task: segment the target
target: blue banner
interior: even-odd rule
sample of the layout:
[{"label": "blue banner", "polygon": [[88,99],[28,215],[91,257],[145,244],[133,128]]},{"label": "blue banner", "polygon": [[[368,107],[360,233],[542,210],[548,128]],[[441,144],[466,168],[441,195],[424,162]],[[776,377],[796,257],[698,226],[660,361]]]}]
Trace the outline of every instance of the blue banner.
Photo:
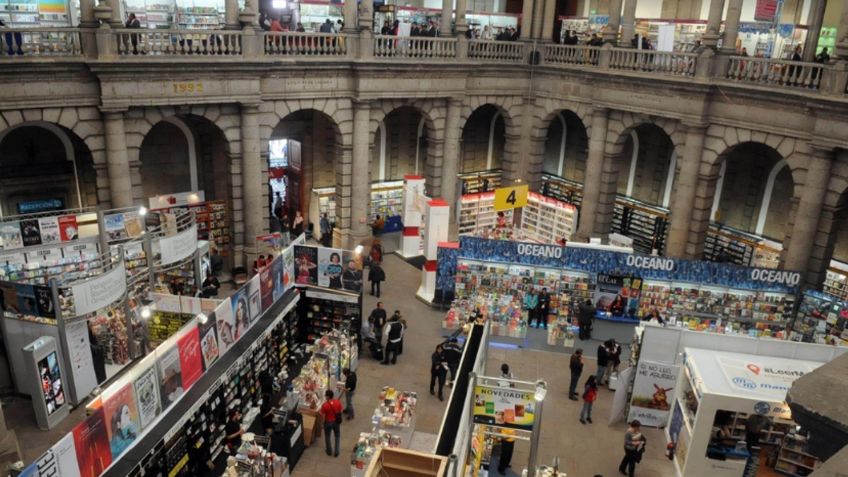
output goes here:
[{"label": "blue banner", "polygon": [[590,248],[483,239],[474,237],[461,237],[459,250],[439,250],[439,263],[437,287],[445,291],[452,291],[457,260],[464,259],[525,265],[585,272],[591,274],[601,273],[639,276],[645,279],[678,282],[686,282],[732,288],[785,293],[798,293],[801,277],[799,272],[749,267],[721,263],[617,252]]}]

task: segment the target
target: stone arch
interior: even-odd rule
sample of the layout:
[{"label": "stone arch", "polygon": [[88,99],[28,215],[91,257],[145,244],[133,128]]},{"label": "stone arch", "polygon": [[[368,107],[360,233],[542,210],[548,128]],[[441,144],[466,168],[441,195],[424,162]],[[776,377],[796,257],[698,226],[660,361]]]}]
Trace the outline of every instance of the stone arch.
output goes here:
[{"label": "stone arch", "polygon": [[581,122],[588,136],[590,136],[592,119],[593,108],[590,104],[577,102],[563,101],[549,98],[537,100],[536,118],[541,127],[546,133],[552,122],[557,119],[558,114],[564,111],[568,111],[574,114]]},{"label": "stone arch", "polygon": [[342,147],[352,147],[353,117],[353,108],[351,99],[329,98],[313,98],[311,99],[303,99],[281,100],[263,103],[260,107],[260,112],[262,112],[260,138],[262,142],[262,151],[267,150],[267,143],[278,123],[291,114],[301,110],[312,110],[322,113],[332,120],[342,141]]},{"label": "stone arch", "polygon": [[810,150],[806,142],[794,137],[737,127],[712,124],[707,129],[702,158],[702,169],[711,174],[718,175],[722,163],[726,156],[726,152],[739,145],[746,143],[759,143],[771,148],[787,161],[796,184],[803,183],[802,178],[799,174],[804,170]]},{"label": "stone arch", "polygon": [[629,132],[638,127],[647,124],[661,129],[673,144],[674,150],[681,157],[685,143],[685,132],[678,120],[636,113],[620,111],[611,111],[608,125],[606,141],[606,153],[612,155],[620,155],[628,138]]},{"label": "stone arch", "polygon": [[[549,110],[543,106],[542,110],[546,114],[542,117],[537,116],[534,121],[541,126],[534,133],[544,141],[543,152],[543,172],[555,174],[582,183],[585,178],[585,172],[588,149],[589,128],[586,121],[590,119],[590,109],[580,102],[572,108],[560,103],[561,108]],[[555,155],[556,171],[547,166],[551,154]],[[567,158],[576,158],[576,160],[567,160]],[[555,133],[557,137],[551,136]]]},{"label": "stone arch", "polygon": [[[11,110],[0,112],[0,131],[27,122],[35,122],[40,121],[57,124],[71,131],[85,143],[91,153],[96,168],[105,167],[106,160],[105,155],[105,141],[103,124],[99,110],[95,107],[66,107],[62,108],[39,108],[19,110]],[[105,196],[99,198],[108,201],[108,190]]]},{"label": "stone arch", "polygon": [[467,98],[463,105],[460,115],[460,123],[463,130],[469,119],[474,112],[483,106],[490,105],[499,109],[504,119],[505,127],[509,134],[518,134],[516,118],[521,116],[523,106],[519,97],[510,96],[506,97],[502,96],[472,96]]}]

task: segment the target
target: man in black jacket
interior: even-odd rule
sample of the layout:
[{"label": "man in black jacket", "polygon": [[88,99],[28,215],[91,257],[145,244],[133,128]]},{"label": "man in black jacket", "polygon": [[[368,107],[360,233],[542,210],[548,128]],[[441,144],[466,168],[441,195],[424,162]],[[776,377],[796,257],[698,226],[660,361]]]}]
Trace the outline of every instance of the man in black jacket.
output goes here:
[{"label": "man in black jacket", "polygon": [[385,365],[389,365],[389,355],[392,354],[391,364],[396,364],[397,357],[403,332],[403,326],[400,322],[398,316],[393,316],[391,321],[388,323],[386,332],[387,336],[387,341],[384,359],[381,364]]},{"label": "man in black jacket", "polygon": [[356,373],[348,368],[345,368],[341,371],[345,378],[344,384],[345,396],[345,404],[346,406],[343,412],[348,415],[348,420],[354,419],[354,412],[353,399],[357,383],[357,377]]},{"label": "man in black jacket", "polygon": [[599,386],[603,385],[603,381],[610,361],[610,354],[608,348],[609,344],[609,340],[598,346],[597,353],[597,369],[595,377],[597,385]]},{"label": "man in black jacket", "polygon": [[372,310],[371,314],[369,315],[368,320],[371,325],[375,338],[378,342],[382,342],[382,331],[386,321],[387,315],[382,302],[378,302],[376,308]]},{"label": "man in black jacket", "polygon": [[595,310],[592,304],[591,300],[587,299],[585,302],[579,305],[578,315],[579,335],[579,340],[586,340],[591,339],[591,332],[592,320],[594,316]]},{"label": "man in black jacket", "polygon": [[458,342],[457,338],[453,337],[443,346],[443,351],[450,373],[450,379],[448,382],[448,386],[452,386],[454,380],[455,381],[458,368],[462,355],[462,347]]}]

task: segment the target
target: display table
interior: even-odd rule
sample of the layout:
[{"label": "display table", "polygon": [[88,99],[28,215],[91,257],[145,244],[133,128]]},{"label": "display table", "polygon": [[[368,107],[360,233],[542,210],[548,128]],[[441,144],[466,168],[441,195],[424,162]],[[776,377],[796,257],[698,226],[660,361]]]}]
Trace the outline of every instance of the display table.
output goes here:
[{"label": "display table", "polygon": [[442,324],[444,329],[455,330],[460,328],[479,312],[483,322],[491,320],[491,333],[495,336],[502,336],[523,339],[527,333],[527,312],[522,310],[521,299],[521,294],[480,293],[463,298],[459,298],[454,301]]},{"label": "display table", "polygon": [[632,340],[634,333],[636,327],[640,324],[640,320],[636,318],[620,317],[611,316],[606,312],[596,311],[592,334],[593,338],[598,340],[605,341],[609,339],[613,339],[619,343],[628,343]]},{"label": "display table", "polygon": [[376,428],[386,431],[399,440],[398,446],[408,446],[412,439],[415,425],[415,410],[417,403],[417,393],[408,391],[400,391],[388,386],[382,389],[379,396],[379,403],[372,416],[372,422]]},{"label": "display table", "polygon": [[395,436],[388,432],[383,430],[376,429],[371,432],[363,432],[354,446],[351,458],[351,477],[364,477],[367,468],[378,449],[400,447],[401,442],[399,437]]}]

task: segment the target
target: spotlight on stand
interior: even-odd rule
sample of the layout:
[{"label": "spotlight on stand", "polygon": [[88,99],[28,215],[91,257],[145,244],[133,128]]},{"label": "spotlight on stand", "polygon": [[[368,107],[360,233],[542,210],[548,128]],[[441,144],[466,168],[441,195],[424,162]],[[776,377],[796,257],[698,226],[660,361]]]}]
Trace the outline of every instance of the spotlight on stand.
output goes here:
[{"label": "spotlight on stand", "polygon": [[536,388],[534,398],[538,403],[544,400],[546,396],[547,390],[545,381],[539,380],[536,384]]},{"label": "spotlight on stand", "polygon": [[144,306],[143,308],[142,306],[141,312],[140,314],[143,319],[149,319],[151,316],[151,311],[149,307],[148,306]]},{"label": "spotlight on stand", "polygon": [[363,245],[359,244],[361,245],[357,245],[354,250],[355,254],[359,255],[362,254],[362,253],[364,249]]},{"label": "spotlight on stand", "polygon": [[202,313],[201,313],[197,316],[199,324],[204,325],[208,322],[208,317],[206,314]]}]

